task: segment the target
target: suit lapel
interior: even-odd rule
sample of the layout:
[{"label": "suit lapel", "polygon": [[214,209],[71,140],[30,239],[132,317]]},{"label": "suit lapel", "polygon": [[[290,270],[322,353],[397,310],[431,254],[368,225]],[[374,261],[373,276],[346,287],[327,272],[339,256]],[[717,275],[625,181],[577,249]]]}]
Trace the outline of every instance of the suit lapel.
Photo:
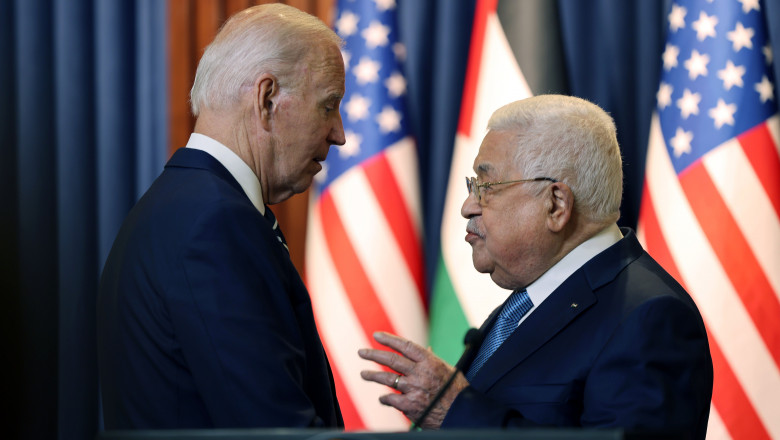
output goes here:
[{"label": "suit lapel", "polygon": [[474,377],[473,385],[482,390],[487,390],[492,386],[511,369],[519,364],[563,329],[575,318],[596,303],[596,297],[582,274],[578,270],[557,289],[520,325],[488,360]]}]

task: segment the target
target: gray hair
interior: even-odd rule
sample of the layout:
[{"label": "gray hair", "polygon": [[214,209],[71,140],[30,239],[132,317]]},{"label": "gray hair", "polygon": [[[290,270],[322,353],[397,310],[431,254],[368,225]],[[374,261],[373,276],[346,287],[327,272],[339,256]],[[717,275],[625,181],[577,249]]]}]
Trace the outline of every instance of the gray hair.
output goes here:
[{"label": "gray hair", "polygon": [[197,117],[203,108],[216,109],[230,108],[240,100],[242,87],[251,86],[259,75],[266,72],[275,75],[282,87],[296,88],[299,82],[293,72],[298,62],[305,60],[310,53],[329,43],[341,47],[342,41],[335,33],[316,17],[284,4],[268,4],[248,8],[232,16],[222,27],[213,41],[206,49],[199,63],[190,96],[192,112]]},{"label": "gray hair", "polygon": [[569,186],[574,195],[576,209],[589,220],[599,223],[615,222],[618,218],[623,186],[622,159],[616,136],[616,129],[613,119],[597,105],[576,97],[557,95],[541,95],[508,104],[494,112],[488,123],[488,130],[507,131],[517,134],[516,165],[524,178],[549,177],[562,181]]}]

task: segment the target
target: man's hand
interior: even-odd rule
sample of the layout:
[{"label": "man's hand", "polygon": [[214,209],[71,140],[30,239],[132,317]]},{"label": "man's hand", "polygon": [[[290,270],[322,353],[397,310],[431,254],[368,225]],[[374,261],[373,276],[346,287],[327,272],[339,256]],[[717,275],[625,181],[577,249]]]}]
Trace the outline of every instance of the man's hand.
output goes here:
[{"label": "man's hand", "polygon": [[[388,351],[372,349],[361,349],[357,352],[361,358],[372,361],[390,368],[399,374],[383,371],[361,371],[362,379],[392,387],[400,392],[381,396],[379,400],[382,404],[394,407],[412,421],[416,421],[433,398],[446,382],[455,369],[430,351],[406,339],[384,332],[376,332],[373,337],[377,342],[398,352],[399,354]],[[458,373],[451,386],[421,424],[422,428],[435,429],[439,428],[452,403],[460,392],[469,385],[462,373]]]}]

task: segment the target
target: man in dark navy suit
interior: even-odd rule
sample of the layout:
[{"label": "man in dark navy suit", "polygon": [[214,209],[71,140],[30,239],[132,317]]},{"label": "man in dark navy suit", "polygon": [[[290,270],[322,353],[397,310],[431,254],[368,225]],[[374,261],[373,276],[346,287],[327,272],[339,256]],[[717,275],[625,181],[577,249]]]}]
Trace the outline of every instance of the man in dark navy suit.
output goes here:
[{"label": "man in dark navy suit", "polygon": [[188,144],[174,154],[159,177],[127,217],[117,237],[102,274],[98,299],[98,347],[100,380],[106,429],[249,427],[340,427],[344,424],[336,398],[332,374],[316,328],[309,295],[289,257],[285,242],[268,206],[307,190],[332,144],[341,145],[345,142],[339,107],[344,91],[345,74],[339,38],[319,20],[292,7],[276,4],[250,8],[235,15],[224,26],[201,58],[191,94],[192,110],[198,120]]},{"label": "man in dark navy suit", "polygon": [[[462,360],[464,368],[421,424],[425,428],[557,426],[562,427],[611,427],[658,433],[670,433],[698,439],[705,438],[713,382],[712,364],[704,324],[692,298],[642,248],[632,230],[617,227],[622,190],[622,164],[614,123],[601,108],[578,98],[550,95],[514,102],[494,112],[474,164],[475,178],[467,179],[468,196],[462,207],[462,215],[468,219],[466,239],[472,246],[474,267],[513,294],[482,325],[483,342]],[[363,371],[362,378],[392,387],[399,391],[379,398],[416,421],[454,370],[428,350],[391,334],[377,333],[376,341],[401,353],[370,349],[360,349],[359,356],[392,368],[398,374],[387,371]]]}]

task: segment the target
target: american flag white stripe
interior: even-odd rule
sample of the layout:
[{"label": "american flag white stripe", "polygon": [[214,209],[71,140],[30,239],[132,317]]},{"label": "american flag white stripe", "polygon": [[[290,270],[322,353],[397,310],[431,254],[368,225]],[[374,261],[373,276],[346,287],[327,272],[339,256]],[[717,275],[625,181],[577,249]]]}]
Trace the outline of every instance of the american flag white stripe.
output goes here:
[{"label": "american flag white stripe", "polygon": [[723,440],[732,439],[727,430],[721,418],[717,411],[718,410],[711,405],[710,415],[708,423],[707,436],[710,438],[715,438]]}]

